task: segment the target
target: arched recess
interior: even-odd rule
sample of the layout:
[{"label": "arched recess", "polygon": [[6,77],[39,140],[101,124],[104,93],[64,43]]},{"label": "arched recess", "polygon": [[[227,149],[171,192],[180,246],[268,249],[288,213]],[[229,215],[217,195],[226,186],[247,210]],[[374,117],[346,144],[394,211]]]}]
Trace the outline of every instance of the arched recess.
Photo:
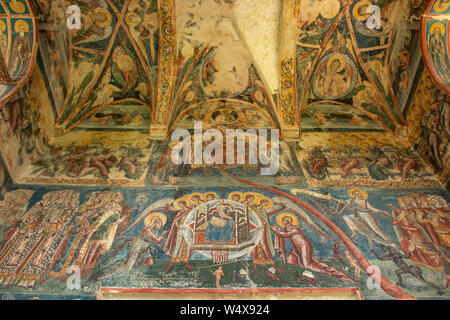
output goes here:
[{"label": "arched recess", "polygon": [[[67,90],[62,103],[57,106],[56,127],[65,132],[75,129],[89,129],[93,125],[98,129],[120,129],[132,130],[134,126],[125,127],[127,123],[137,122],[146,123],[147,133],[150,128],[151,114],[155,112],[155,105],[160,93],[156,90],[158,79],[160,38],[159,9],[160,1],[149,1],[137,4],[129,0],[118,2],[110,0],[99,0],[89,4],[80,2],[81,18],[81,29],[68,31],[68,63]],[[146,109],[146,121],[141,122],[140,117],[143,112],[133,113],[136,108]],[[98,115],[106,110],[115,114]],[[125,124],[120,128],[116,125],[120,122]]]},{"label": "arched recess", "polygon": [[167,68],[160,57],[160,70],[161,79],[168,79],[167,86],[158,86],[158,90],[170,94],[163,99],[158,99],[156,109],[163,121],[156,121],[152,123],[150,139],[166,139],[169,132],[182,114],[189,113],[193,106],[200,105],[214,101],[224,101],[228,103],[235,101],[245,105],[253,105],[256,110],[264,110],[263,114],[273,122],[275,127],[279,127],[278,115],[273,97],[256,65],[251,53],[237,27],[231,10],[233,6],[232,2],[181,0],[175,0],[171,11],[175,13],[170,20],[174,26],[170,30],[175,32],[176,42],[169,42],[166,47],[162,44],[165,40],[161,38],[161,50],[167,49],[168,56],[174,63],[171,68]]},{"label": "arched recess", "polygon": [[[393,134],[406,124],[405,120],[400,110],[392,85],[391,64],[392,60],[398,53],[398,48],[393,47],[394,36],[397,31],[396,24],[402,17],[399,13],[403,10],[404,2],[400,1],[378,3],[372,0],[351,0],[344,2],[337,0],[316,1],[312,0],[286,0],[284,6],[281,50],[281,86],[279,104],[279,110],[282,114],[283,126],[285,130],[302,131],[301,120],[303,112],[312,105],[332,101],[333,106],[339,106],[346,110],[348,105],[364,113],[358,114],[348,123],[352,126],[359,121],[360,130],[372,130],[366,126],[367,119],[360,119],[363,114]],[[368,21],[371,15],[366,13],[371,4],[379,6],[381,18],[380,28],[369,28]],[[319,112],[318,117],[325,122],[337,117],[325,117]]]},{"label": "arched recess", "polygon": [[31,4],[29,0],[19,2],[15,1],[0,1],[0,105],[4,105],[27,81],[31,75],[36,61],[36,56],[38,45],[38,31],[37,20]]},{"label": "arched recess", "polygon": [[421,38],[421,47],[425,64],[435,83],[448,95],[450,95],[450,4],[448,1],[434,0],[429,2],[422,19],[420,32]]}]

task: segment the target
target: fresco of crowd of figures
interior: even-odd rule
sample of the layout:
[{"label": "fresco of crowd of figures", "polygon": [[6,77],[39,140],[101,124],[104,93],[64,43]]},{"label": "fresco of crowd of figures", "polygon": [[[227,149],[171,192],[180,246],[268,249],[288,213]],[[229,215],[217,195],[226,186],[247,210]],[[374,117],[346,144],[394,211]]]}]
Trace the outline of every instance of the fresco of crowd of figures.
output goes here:
[{"label": "fresco of crowd of figures", "polygon": [[[321,0],[285,1],[283,6],[271,0],[259,0],[260,13],[248,15],[246,4],[232,1],[157,0],[37,1],[0,1],[0,51],[6,64],[0,66],[0,151],[1,155],[0,248],[0,298],[95,299],[104,288],[152,289],[220,288],[230,290],[268,288],[327,289],[336,290],[357,288],[365,299],[448,298],[450,294],[450,197],[445,188],[450,180],[450,103],[448,93],[448,27],[438,16],[449,12],[449,1]],[[204,129],[281,129],[279,172],[273,176],[260,175],[261,163],[247,165],[172,164],[170,157],[174,145],[169,138],[174,129],[193,129],[194,121],[201,121]],[[252,34],[251,23],[268,33],[271,25],[282,28],[272,30],[281,40],[276,73],[271,68],[270,43],[261,30]],[[77,3],[81,12],[81,29],[66,30],[66,7]],[[367,28],[368,8],[374,3],[381,9],[381,28]],[[419,26],[424,11],[428,18]]]},{"label": "fresco of crowd of figures", "polygon": [[[272,189],[262,186],[244,186],[239,187],[122,189],[91,188],[87,189],[54,187],[16,188],[4,192],[0,207],[1,218],[0,225],[0,292],[6,297],[43,297],[47,296],[95,298],[101,288],[159,289],[212,288],[217,287],[216,278],[210,273],[222,268],[223,274],[218,285],[223,289],[268,288],[359,288],[366,299],[414,297],[418,298],[447,297],[450,279],[448,255],[449,239],[449,198],[447,192],[429,188],[413,189],[347,188],[312,188]],[[362,265],[367,258],[387,280],[395,284],[397,291],[388,293],[370,283]],[[80,287],[69,287],[75,276],[80,278]]]}]

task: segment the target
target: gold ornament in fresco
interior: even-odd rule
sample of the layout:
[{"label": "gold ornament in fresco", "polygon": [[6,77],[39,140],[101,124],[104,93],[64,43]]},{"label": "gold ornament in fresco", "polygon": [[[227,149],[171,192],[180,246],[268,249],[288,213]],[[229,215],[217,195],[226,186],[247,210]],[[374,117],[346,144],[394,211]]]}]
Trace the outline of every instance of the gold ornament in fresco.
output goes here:
[{"label": "gold ornament in fresco", "polygon": [[9,5],[10,5],[10,8],[16,13],[24,13],[25,11],[25,5],[21,2],[17,0],[12,0]]}]

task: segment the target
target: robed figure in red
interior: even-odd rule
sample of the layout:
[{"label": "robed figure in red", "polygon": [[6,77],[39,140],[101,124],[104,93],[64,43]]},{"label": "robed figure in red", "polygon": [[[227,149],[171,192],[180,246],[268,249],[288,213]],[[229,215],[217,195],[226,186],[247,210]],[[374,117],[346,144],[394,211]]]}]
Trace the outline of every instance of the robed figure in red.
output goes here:
[{"label": "robed figure in red", "polygon": [[[285,263],[295,265],[318,272],[356,284],[359,284],[344,273],[328,265],[324,262],[313,259],[313,248],[311,244],[298,227],[293,224],[293,217],[287,215],[282,218],[281,223],[284,227],[284,231],[274,225],[270,226],[275,235],[275,248]],[[292,243],[293,247],[286,259],[286,255],[285,244],[284,239],[289,239]]]},{"label": "robed figure in red", "polygon": [[185,199],[181,199],[176,201],[174,209],[178,211],[174,219],[166,242],[164,246],[164,250],[167,255],[171,257],[168,267],[164,271],[168,272],[174,263],[184,262],[185,266],[188,270],[192,270],[189,264],[189,260],[191,253],[190,247],[184,238],[182,229],[185,218],[192,209],[188,204],[188,201]]}]

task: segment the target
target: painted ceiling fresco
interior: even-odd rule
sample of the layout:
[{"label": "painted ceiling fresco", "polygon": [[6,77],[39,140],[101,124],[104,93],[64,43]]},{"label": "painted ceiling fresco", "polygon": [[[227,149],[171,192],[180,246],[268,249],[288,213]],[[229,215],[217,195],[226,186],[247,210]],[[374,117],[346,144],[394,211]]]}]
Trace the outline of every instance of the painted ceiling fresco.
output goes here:
[{"label": "painted ceiling fresco", "polygon": [[[83,299],[161,297],[180,294],[216,292],[239,299],[250,293],[302,298],[413,299],[448,299],[450,295],[450,221],[450,99],[448,95],[448,24],[438,15],[448,16],[448,0],[363,0],[82,0],[0,1],[0,69],[4,76],[0,120],[0,299]],[[261,174],[267,164],[261,158],[250,164],[173,163],[170,158],[177,145],[171,138],[174,132],[195,133],[198,126],[225,135],[228,129],[249,130],[248,147],[252,138],[267,150],[278,148],[278,172],[272,175]],[[264,129],[278,129],[282,137],[277,144],[255,136]],[[218,141],[204,141],[187,145],[205,152]],[[79,8],[80,25],[73,29],[68,21]],[[227,154],[237,155],[234,147]]]},{"label": "painted ceiling fresco", "polygon": [[[159,28],[155,2],[147,1],[145,5],[123,6],[119,3],[115,4],[110,1],[100,1],[87,3],[80,7],[85,22],[83,27],[79,30],[71,30],[68,34],[68,71],[56,66],[53,75],[58,78],[58,73],[66,71],[68,75],[68,83],[63,102],[58,103],[56,125],[69,130],[86,121],[88,128],[104,127],[109,128],[119,127],[130,124],[137,127],[145,123],[149,127],[150,116],[156,99],[157,72]],[[128,114],[124,110],[129,106],[131,110]],[[57,55],[52,62],[58,64]],[[135,116],[130,118],[130,112]]]},{"label": "painted ceiling fresco", "polygon": [[[394,25],[403,6],[401,1],[377,3],[381,11],[381,28],[370,30],[367,20],[371,17],[366,12],[368,7],[373,4],[369,1],[350,1],[343,3],[337,0],[330,0],[326,2],[327,11],[323,11],[317,8],[313,1],[302,2],[296,42],[297,71],[296,82],[296,101],[298,108],[296,117],[303,119],[303,111],[308,111],[308,108],[314,107],[313,114],[307,112],[305,119],[317,117],[317,114],[322,114],[326,124],[340,128],[342,119],[348,123],[364,127],[364,125],[378,125],[391,132],[405,124],[393,90],[389,62],[394,39]],[[360,112],[349,112],[348,108],[356,109]]]}]

